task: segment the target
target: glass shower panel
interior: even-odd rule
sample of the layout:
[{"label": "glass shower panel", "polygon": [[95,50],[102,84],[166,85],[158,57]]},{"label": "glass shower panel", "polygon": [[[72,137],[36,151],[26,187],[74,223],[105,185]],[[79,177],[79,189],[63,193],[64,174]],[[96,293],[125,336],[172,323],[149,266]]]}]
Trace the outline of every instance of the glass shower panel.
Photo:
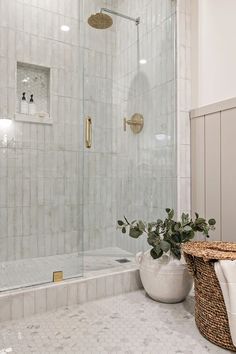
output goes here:
[{"label": "glass shower panel", "polygon": [[79,183],[83,183],[78,177],[83,160],[79,144],[80,124],[80,95],[79,84],[82,80],[83,72],[80,68],[79,54],[82,50],[79,46],[80,25],[79,16],[79,1],[30,1],[13,0],[0,2],[0,71],[1,75],[0,86],[0,291],[53,281],[53,271],[62,271],[64,279],[82,274],[82,186],[79,193]]},{"label": "glass shower panel", "polygon": [[[118,258],[127,257],[148,247],[144,239],[134,240],[116,230],[116,221],[125,215],[129,220],[142,219],[151,221],[163,216],[165,207],[176,208],[176,191],[177,187],[176,168],[176,141],[175,137],[176,113],[175,48],[175,28],[176,14],[175,1],[139,1],[135,0],[113,1],[85,0],[83,4],[84,8],[84,82],[84,125],[89,116],[92,122],[92,148],[84,148],[84,241],[85,255],[94,256],[96,261],[94,268],[115,266]],[[137,126],[124,123],[124,117],[131,124],[133,115],[138,113],[144,117],[144,128],[138,133],[133,132]],[[94,13],[99,13],[101,8],[109,8],[101,11],[111,16],[113,25],[105,29],[93,28],[104,26],[101,15],[91,18]],[[140,17],[140,24],[135,23],[135,19]]]}]

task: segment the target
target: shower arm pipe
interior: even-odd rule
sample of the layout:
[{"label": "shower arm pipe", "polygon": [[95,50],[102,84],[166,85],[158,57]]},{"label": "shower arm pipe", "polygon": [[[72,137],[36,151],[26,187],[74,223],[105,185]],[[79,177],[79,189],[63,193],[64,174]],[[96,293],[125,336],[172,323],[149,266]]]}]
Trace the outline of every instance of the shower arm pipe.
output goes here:
[{"label": "shower arm pipe", "polygon": [[114,11],[106,8],[101,8],[100,11],[100,13],[106,12],[120,17],[124,18],[128,20],[130,20],[136,23],[136,25],[139,25],[140,21],[140,17],[135,18],[131,17],[125,15]]}]

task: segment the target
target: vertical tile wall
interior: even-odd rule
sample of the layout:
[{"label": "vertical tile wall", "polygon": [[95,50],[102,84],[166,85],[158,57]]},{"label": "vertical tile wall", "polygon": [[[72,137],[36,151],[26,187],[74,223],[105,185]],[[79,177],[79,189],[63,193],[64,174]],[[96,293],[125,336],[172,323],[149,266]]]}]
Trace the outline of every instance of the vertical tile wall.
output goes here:
[{"label": "vertical tile wall", "polygon": [[[116,220],[125,214],[130,218],[142,218],[150,220],[163,215],[164,207],[176,207],[176,148],[175,125],[176,108],[175,103],[175,51],[174,42],[176,14],[174,0],[107,0],[71,1],[0,0],[0,54],[2,79],[0,85],[1,115],[13,116],[15,112],[15,67],[17,61],[52,67],[52,107],[54,126],[48,126],[26,123],[13,123],[7,134],[15,137],[15,147],[0,148],[0,186],[1,190],[0,203],[1,220],[0,237],[0,252],[2,259],[13,259],[71,252],[81,249],[82,239],[81,226],[84,222],[84,249],[94,249],[117,245],[134,252],[143,247],[140,243],[128,239],[116,232]],[[131,22],[113,16],[114,26],[106,30],[95,30],[87,25],[87,18],[93,13],[99,11],[100,7],[109,7],[133,17],[141,16],[141,22],[138,28]],[[123,132],[123,119],[136,112],[142,113],[145,121],[142,133],[136,136],[128,129]],[[93,146],[89,151],[84,148],[83,120],[88,114],[93,118]],[[60,32],[61,24],[69,24],[71,32]],[[147,59],[146,65],[140,65],[139,59]],[[5,127],[0,133],[5,133]]]},{"label": "vertical tile wall", "polygon": [[[0,116],[14,118],[16,97],[16,83],[15,74],[17,61],[44,66],[51,68],[51,110],[54,121],[53,125],[13,122],[10,128],[6,128],[0,120],[0,255],[1,261],[74,252],[78,250],[80,224],[78,221],[80,201],[78,197],[79,145],[79,78],[78,74],[79,62],[78,36],[79,32],[79,16],[78,1],[72,0],[52,0],[48,1],[26,0],[0,0]],[[4,133],[10,138],[14,137],[15,143],[5,147],[2,141]],[[68,25],[72,29],[68,32],[61,32],[60,27],[64,24]]]},{"label": "vertical tile wall", "polygon": [[179,214],[182,212],[190,212],[190,190],[191,186],[190,173],[190,123],[189,112],[191,108],[191,33],[190,29],[191,19],[191,14],[190,7],[191,0],[177,0],[177,98],[177,136],[178,166],[177,170],[178,178],[178,210]]},{"label": "vertical tile wall", "polygon": [[[117,17],[116,24],[117,44],[115,61],[113,95],[113,118],[115,126],[113,133],[113,139],[118,158],[117,175],[117,217],[121,218],[124,214],[130,219],[141,219],[152,221],[164,216],[164,211],[167,207],[176,208],[176,148],[175,125],[176,107],[175,92],[175,3],[171,0],[158,1],[154,0],[125,0],[116,2],[116,10],[132,17],[140,17],[140,23],[138,27],[132,22]],[[142,133],[134,135],[128,126],[124,133],[122,122],[123,117],[130,118],[136,111],[144,116],[144,127]],[[138,242],[123,235],[116,235],[119,246],[134,252],[147,247],[146,240],[142,239]],[[146,64],[141,64],[139,60],[145,60]]]},{"label": "vertical tile wall", "polygon": [[100,11],[100,7],[105,7],[112,8],[112,1],[102,0],[83,0],[84,5],[82,18],[83,24],[83,34],[84,60],[84,118],[89,115],[92,119],[92,127],[93,131],[92,146],[90,150],[85,148],[84,155],[84,245],[85,250],[90,250],[98,248],[102,248],[116,245],[115,233],[116,231],[116,214],[117,200],[116,195],[117,155],[113,145],[113,140],[114,120],[112,115],[113,111],[113,88],[114,60],[116,53],[116,29],[114,25],[106,30],[100,30],[90,27],[87,22],[90,15]]},{"label": "vertical tile wall", "polygon": [[[93,134],[94,140],[92,149],[85,152],[84,211],[84,239],[85,249],[99,248],[116,245],[122,248],[135,252],[147,246],[145,241],[132,240],[116,231],[116,220],[124,215],[131,219],[142,218],[152,221],[163,215],[163,210],[167,207],[176,207],[176,153],[175,120],[176,112],[175,91],[175,2],[170,0],[157,1],[143,0],[130,0],[94,1],[84,1],[84,40],[85,54],[84,63],[85,73],[84,90],[85,115],[91,115],[93,119]],[[137,27],[135,23],[112,15],[113,26],[106,30],[96,30],[88,26],[86,22],[90,15],[99,11],[102,6],[107,7],[132,17],[141,17],[141,24]],[[136,111],[144,115],[144,130],[138,135],[134,135],[128,126],[126,133],[123,129],[123,117],[130,118]],[[139,63],[139,59],[146,59],[146,66]]]}]

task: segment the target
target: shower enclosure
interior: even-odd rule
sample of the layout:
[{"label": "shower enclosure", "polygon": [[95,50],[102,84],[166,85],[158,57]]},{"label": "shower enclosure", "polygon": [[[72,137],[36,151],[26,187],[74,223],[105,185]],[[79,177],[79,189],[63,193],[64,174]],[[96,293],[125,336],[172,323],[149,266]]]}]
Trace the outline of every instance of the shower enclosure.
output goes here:
[{"label": "shower enclosure", "polygon": [[[135,253],[148,247],[144,239],[134,240],[116,230],[116,221],[124,215],[128,218],[152,220],[163,216],[163,210],[167,207],[176,208],[176,104],[175,49],[176,3],[172,0],[68,0],[64,1],[2,0],[0,4],[0,229],[0,291],[51,282],[55,271],[63,271],[63,279],[81,276],[107,268],[121,267],[118,260],[132,260]],[[88,24],[92,16],[102,10],[107,22],[101,22],[103,17],[95,16],[95,22]],[[29,99],[31,94],[35,95],[33,111]],[[26,97],[26,106],[22,99],[23,91]]]}]

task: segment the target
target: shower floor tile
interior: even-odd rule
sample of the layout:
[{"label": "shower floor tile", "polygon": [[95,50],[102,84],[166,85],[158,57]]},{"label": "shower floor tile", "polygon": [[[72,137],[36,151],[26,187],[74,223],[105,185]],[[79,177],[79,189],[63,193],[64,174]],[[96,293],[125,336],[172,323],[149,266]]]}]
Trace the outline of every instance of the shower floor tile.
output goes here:
[{"label": "shower floor tile", "polygon": [[34,316],[28,319],[11,321],[0,324],[0,354],[17,353],[21,354],[34,353],[40,354],[55,353],[104,354],[116,353],[137,354],[141,353],[150,354],[200,354],[209,353],[216,354],[229,352],[215,346],[203,338],[198,331],[194,321],[193,310],[194,302],[191,296],[184,302],[179,304],[164,304],[156,302],[147,297],[143,291],[137,291],[131,293],[99,300],[71,307],[66,307],[56,311]]},{"label": "shower floor tile", "polygon": [[[117,270],[127,268],[134,266],[134,259],[132,254],[126,251],[116,247],[111,248],[97,249],[98,250],[88,251],[80,254],[76,253],[59,255],[29,259],[18,260],[0,263],[0,291],[51,282],[53,272],[62,270],[64,275],[64,279],[81,276],[83,275],[86,277],[109,272],[111,270]],[[132,262],[122,264],[116,261],[118,259],[123,259],[124,257]]]}]

